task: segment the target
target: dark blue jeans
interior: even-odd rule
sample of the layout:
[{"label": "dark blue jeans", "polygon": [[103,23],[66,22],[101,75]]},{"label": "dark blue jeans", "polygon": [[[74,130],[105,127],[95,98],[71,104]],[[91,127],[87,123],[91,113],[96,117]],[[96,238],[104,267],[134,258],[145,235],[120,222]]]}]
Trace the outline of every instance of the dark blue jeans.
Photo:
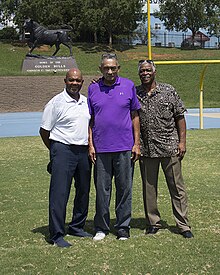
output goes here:
[{"label": "dark blue jeans", "polygon": [[73,179],[74,177],[75,195],[73,209],[72,220],[69,225],[70,228],[74,230],[81,229],[85,224],[88,212],[89,198],[91,175],[91,163],[88,157],[88,146],[72,145],[66,145],[62,143],[52,141],[50,150],[51,168],[51,177],[49,195],[49,228],[51,240],[54,240],[65,234],[65,229],[66,209]]},{"label": "dark blue jeans", "polygon": [[133,166],[133,162],[131,159],[131,151],[122,151],[124,152],[104,153],[96,153],[96,161],[94,169],[94,178],[96,190],[96,212],[94,220],[95,228],[96,232],[101,231],[108,233],[110,229],[109,227],[110,221],[110,215],[109,208],[111,196],[112,188],[112,181],[113,175],[115,180],[116,194],[115,208],[116,220],[115,228],[118,230],[122,228],[129,231],[130,226],[132,202],[132,184]]}]

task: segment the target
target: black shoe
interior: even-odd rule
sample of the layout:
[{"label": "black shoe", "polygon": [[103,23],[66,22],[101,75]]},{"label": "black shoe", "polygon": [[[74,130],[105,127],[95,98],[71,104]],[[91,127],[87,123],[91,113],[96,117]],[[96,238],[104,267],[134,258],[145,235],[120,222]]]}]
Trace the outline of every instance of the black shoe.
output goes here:
[{"label": "black shoe", "polygon": [[65,248],[72,246],[72,245],[63,239],[63,237],[60,237],[54,241],[53,242],[54,245],[58,247]]},{"label": "black shoe", "polygon": [[120,240],[126,240],[130,237],[129,230],[126,230],[122,228],[118,230],[117,235],[117,239]]},{"label": "black shoe", "polygon": [[151,226],[148,228],[147,227],[145,234],[156,234],[160,228],[159,227]]},{"label": "black shoe", "polygon": [[67,235],[75,236],[80,237],[93,237],[93,235],[87,232],[82,229],[74,231],[74,230],[69,229],[67,233]]},{"label": "black shoe", "polygon": [[185,238],[193,238],[194,236],[190,230],[186,230],[188,231],[181,232],[181,235]]}]

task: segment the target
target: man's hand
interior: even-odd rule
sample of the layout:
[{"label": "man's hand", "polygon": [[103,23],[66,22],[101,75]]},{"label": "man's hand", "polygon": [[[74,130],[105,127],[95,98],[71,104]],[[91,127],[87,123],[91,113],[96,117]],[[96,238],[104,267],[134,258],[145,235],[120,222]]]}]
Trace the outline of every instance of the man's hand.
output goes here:
[{"label": "man's hand", "polygon": [[96,158],[96,154],[94,146],[89,146],[89,156],[93,164],[95,164]]},{"label": "man's hand", "polygon": [[132,149],[132,154],[131,158],[133,161],[134,162],[135,162],[139,159],[141,154],[140,149],[140,145],[134,145]]},{"label": "man's hand", "polygon": [[95,77],[91,80],[90,84],[94,84],[99,82],[102,78],[103,77]]},{"label": "man's hand", "polygon": [[180,141],[178,148],[178,156],[180,159],[181,160],[182,160],[186,152],[186,147],[185,143],[181,143]]},{"label": "man's hand", "polygon": [[180,160],[182,160],[186,152],[186,122],[184,116],[185,115],[181,115],[176,121],[176,125],[178,133],[179,138],[178,153],[179,154],[177,154]]}]

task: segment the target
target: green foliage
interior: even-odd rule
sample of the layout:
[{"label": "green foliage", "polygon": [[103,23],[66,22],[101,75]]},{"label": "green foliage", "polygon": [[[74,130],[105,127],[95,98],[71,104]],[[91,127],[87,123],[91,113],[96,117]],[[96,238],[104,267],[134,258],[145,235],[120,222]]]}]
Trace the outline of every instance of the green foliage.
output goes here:
[{"label": "green foliage", "polygon": [[11,15],[15,12],[20,2],[20,0],[1,0],[0,3],[0,22],[3,22],[3,24],[5,20],[10,19],[11,19]]},{"label": "green foliage", "polygon": [[[219,240],[220,234],[220,218],[219,214],[220,204],[220,173],[219,169],[220,153],[220,128],[211,130],[191,130],[187,132],[187,153],[183,161],[183,172],[189,200],[189,218],[195,238],[188,240],[177,234],[172,233],[175,225],[168,191],[163,174],[159,173],[159,184],[158,201],[164,228],[154,236],[145,236],[144,231],[145,225],[144,210],[142,200],[142,187],[138,162],[135,168],[133,190],[133,210],[131,226],[131,238],[127,241],[117,241],[113,226],[115,222],[114,203],[115,189],[113,188],[112,200],[110,205],[111,221],[111,233],[102,242],[96,242],[88,238],[84,239],[69,236],[65,238],[74,245],[68,249],[59,249],[48,244],[45,239],[48,235],[48,202],[49,174],[45,171],[48,160],[48,152],[39,137],[1,138],[0,143],[1,183],[0,204],[1,209],[0,214],[1,221],[0,225],[1,239],[0,249],[1,253],[1,274],[7,275],[12,274],[63,274],[90,275],[88,274],[138,275],[190,275],[204,274],[218,275],[220,268],[220,244]],[[93,233],[93,220],[95,212],[95,188],[92,180],[88,220],[85,227],[88,232]],[[67,211],[67,223],[71,220],[71,210],[74,194],[74,185],[72,189]]]},{"label": "green foliage", "polygon": [[[209,0],[187,0],[181,1],[165,0],[160,5],[160,11],[155,14],[157,16],[163,21],[165,25],[168,30],[186,31],[189,28],[192,32],[192,36],[194,37],[196,32],[201,28],[206,28],[211,25],[212,19],[216,18],[217,10],[217,6],[219,10],[219,1],[214,2]],[[219,17],[219,11],[218,14]]]},{"label": "green foliage", "polygon": [[98,32],[105,32],[105,30],[100,19],[100,14],[101,16],[102,9],[100,5],[100,1],[98,0],[91,1],[89,0],[85,0],[84,3],[82,13],[83,20],[82,25],[82,29],[85,29],[92,32],[94,36],[94,42],[97,43],[98,41],[98,36],[97,38]]},{"label": "green foliage", "polygon": [[137,25],[137,21],[140,16],[142,5],[142,1],[132,0],[129,1],[125,0],[110,0],[106,1],[102,1],[102,8],[101,13],[100,15],[102,24],[105,29],[109,35],[109,44],[112,45],[112,35],[115,34],[127,34],[136,29]]},{"label": "green foliage", "polygon": [[111,45],[113,35],[122,34],[129,34],[137,27],[137,20],[141,18],[143,2],[142,0],[109,0],[105,1],[101,0],[90,1],[86,0],[67,0],[63,1],[55,0],[25,0],[19,1],[19,5],[13,1],[5,0],[2,5],[0,3],[0,11],[2,11],[4,15],[9,14],[12,9],[15,16],[15,22],[21,29],[23,24],[24,19],[28,17],[46,26],[63,25],[70,25],[74,31],[74,37],[80,39],[86,30],[94,35],[94,41],[96,42],[102,39],[103,32],[108,40]]},{"label": "green foliage", "polygon": [[3,39],[10,40],[18,40],[19,36],[19,34],[17,32],[15,28],[11,27],[6,27],[1,30],[0,31],[0,40],[5,40]]},{"label": "green foliage", "polygon": [[220,2],[217,0],[213,0],[215,1],[210,0],[210,3],[208,7],[207,6],[207,11],[209,23],[209,33],[212,35],[214,35],[219,38],[220,36]]},{"label": "green foliage", "polygon": [[63,1],[43,0],[38,0],[34,1],[30,0],[23,0],[20,4],[15,12],[15,21],[22,29],[23,23],[25,18],[30,18],[39,23],[50,28],[59,27],[64,25],[68,25],[72,27],[74,31],[74,37],[77,37],[79,35],[79,31],[81,12],[81,5],[80,0],[76,1],[72,1],[67,0]]}]

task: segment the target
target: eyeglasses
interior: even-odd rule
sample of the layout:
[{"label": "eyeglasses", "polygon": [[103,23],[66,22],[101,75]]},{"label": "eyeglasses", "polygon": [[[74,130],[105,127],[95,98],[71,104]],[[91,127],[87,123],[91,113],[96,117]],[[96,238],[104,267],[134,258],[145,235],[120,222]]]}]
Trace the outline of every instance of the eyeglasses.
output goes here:
[{"label": "eyeglasses", "polygon": [[115,58],[113,59],[117,59],[117,55],[114,53],[106,53],[102,54],[101,58],[104,59],[108,58],[106,59],[110,58],[109,59]]}]

